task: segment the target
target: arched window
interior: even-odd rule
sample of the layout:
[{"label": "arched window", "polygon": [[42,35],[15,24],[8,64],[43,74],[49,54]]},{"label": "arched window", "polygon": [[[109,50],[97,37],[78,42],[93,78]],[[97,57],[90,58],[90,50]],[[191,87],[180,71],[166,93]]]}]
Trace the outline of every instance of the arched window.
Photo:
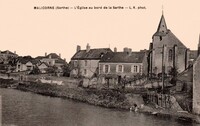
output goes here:
[{"label": "arched window", "polygon": [[169,49],[168,57],[168,61],[172,61],[173,57],[173,50],[171,49]]}]

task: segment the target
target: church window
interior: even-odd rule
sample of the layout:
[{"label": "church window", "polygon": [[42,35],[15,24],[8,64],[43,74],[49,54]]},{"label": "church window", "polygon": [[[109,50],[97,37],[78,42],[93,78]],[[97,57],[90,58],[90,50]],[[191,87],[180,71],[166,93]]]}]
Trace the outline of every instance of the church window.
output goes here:
[{"label": "church window", "polygon": [[169,49],[168,60],[171,61],[172,61],[173,57],[173,53],[172,49]]},{"label": "church window", "polygon": [[160,36],[160,42],[162,40],[162,36]]}]

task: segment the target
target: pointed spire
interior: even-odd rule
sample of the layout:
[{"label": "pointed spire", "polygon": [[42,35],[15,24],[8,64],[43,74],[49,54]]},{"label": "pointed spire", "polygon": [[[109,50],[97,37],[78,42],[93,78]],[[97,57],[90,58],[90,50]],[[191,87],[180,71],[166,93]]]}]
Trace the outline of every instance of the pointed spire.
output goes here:
[{"label": "pointed spire", "polygon": [[157,32],[166,33],[167,31],[167,27],[164,16],[163,14],[164,14],[162,9],[162,15],[157,29]]}]

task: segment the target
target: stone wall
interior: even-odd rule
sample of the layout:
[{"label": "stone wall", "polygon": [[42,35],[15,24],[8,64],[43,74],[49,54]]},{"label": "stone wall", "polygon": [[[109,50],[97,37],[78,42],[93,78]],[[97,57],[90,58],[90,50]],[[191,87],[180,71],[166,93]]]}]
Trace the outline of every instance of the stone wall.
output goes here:
[{"label": "stone wall", "polygon": [[200,114],[200,58],[199,56],[193,65],[193,112],[196,114]]}]

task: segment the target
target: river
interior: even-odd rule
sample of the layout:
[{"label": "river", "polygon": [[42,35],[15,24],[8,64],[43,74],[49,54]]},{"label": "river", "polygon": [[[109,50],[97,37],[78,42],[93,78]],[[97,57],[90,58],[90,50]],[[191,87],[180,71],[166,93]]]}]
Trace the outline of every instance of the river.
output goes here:
[{"label": "river", "polygon": [[90,105],[83,103],[66,99],[56,98],[35,94],[28,92],[24,92],[13,89],[0,89],[0,94],[2,98],[2,118],[3,126],[62,126],[197,126],[197,124],[181,122],[172,118],[167,118],[144,114],[114,109],[109,109],[101,107]]}]

